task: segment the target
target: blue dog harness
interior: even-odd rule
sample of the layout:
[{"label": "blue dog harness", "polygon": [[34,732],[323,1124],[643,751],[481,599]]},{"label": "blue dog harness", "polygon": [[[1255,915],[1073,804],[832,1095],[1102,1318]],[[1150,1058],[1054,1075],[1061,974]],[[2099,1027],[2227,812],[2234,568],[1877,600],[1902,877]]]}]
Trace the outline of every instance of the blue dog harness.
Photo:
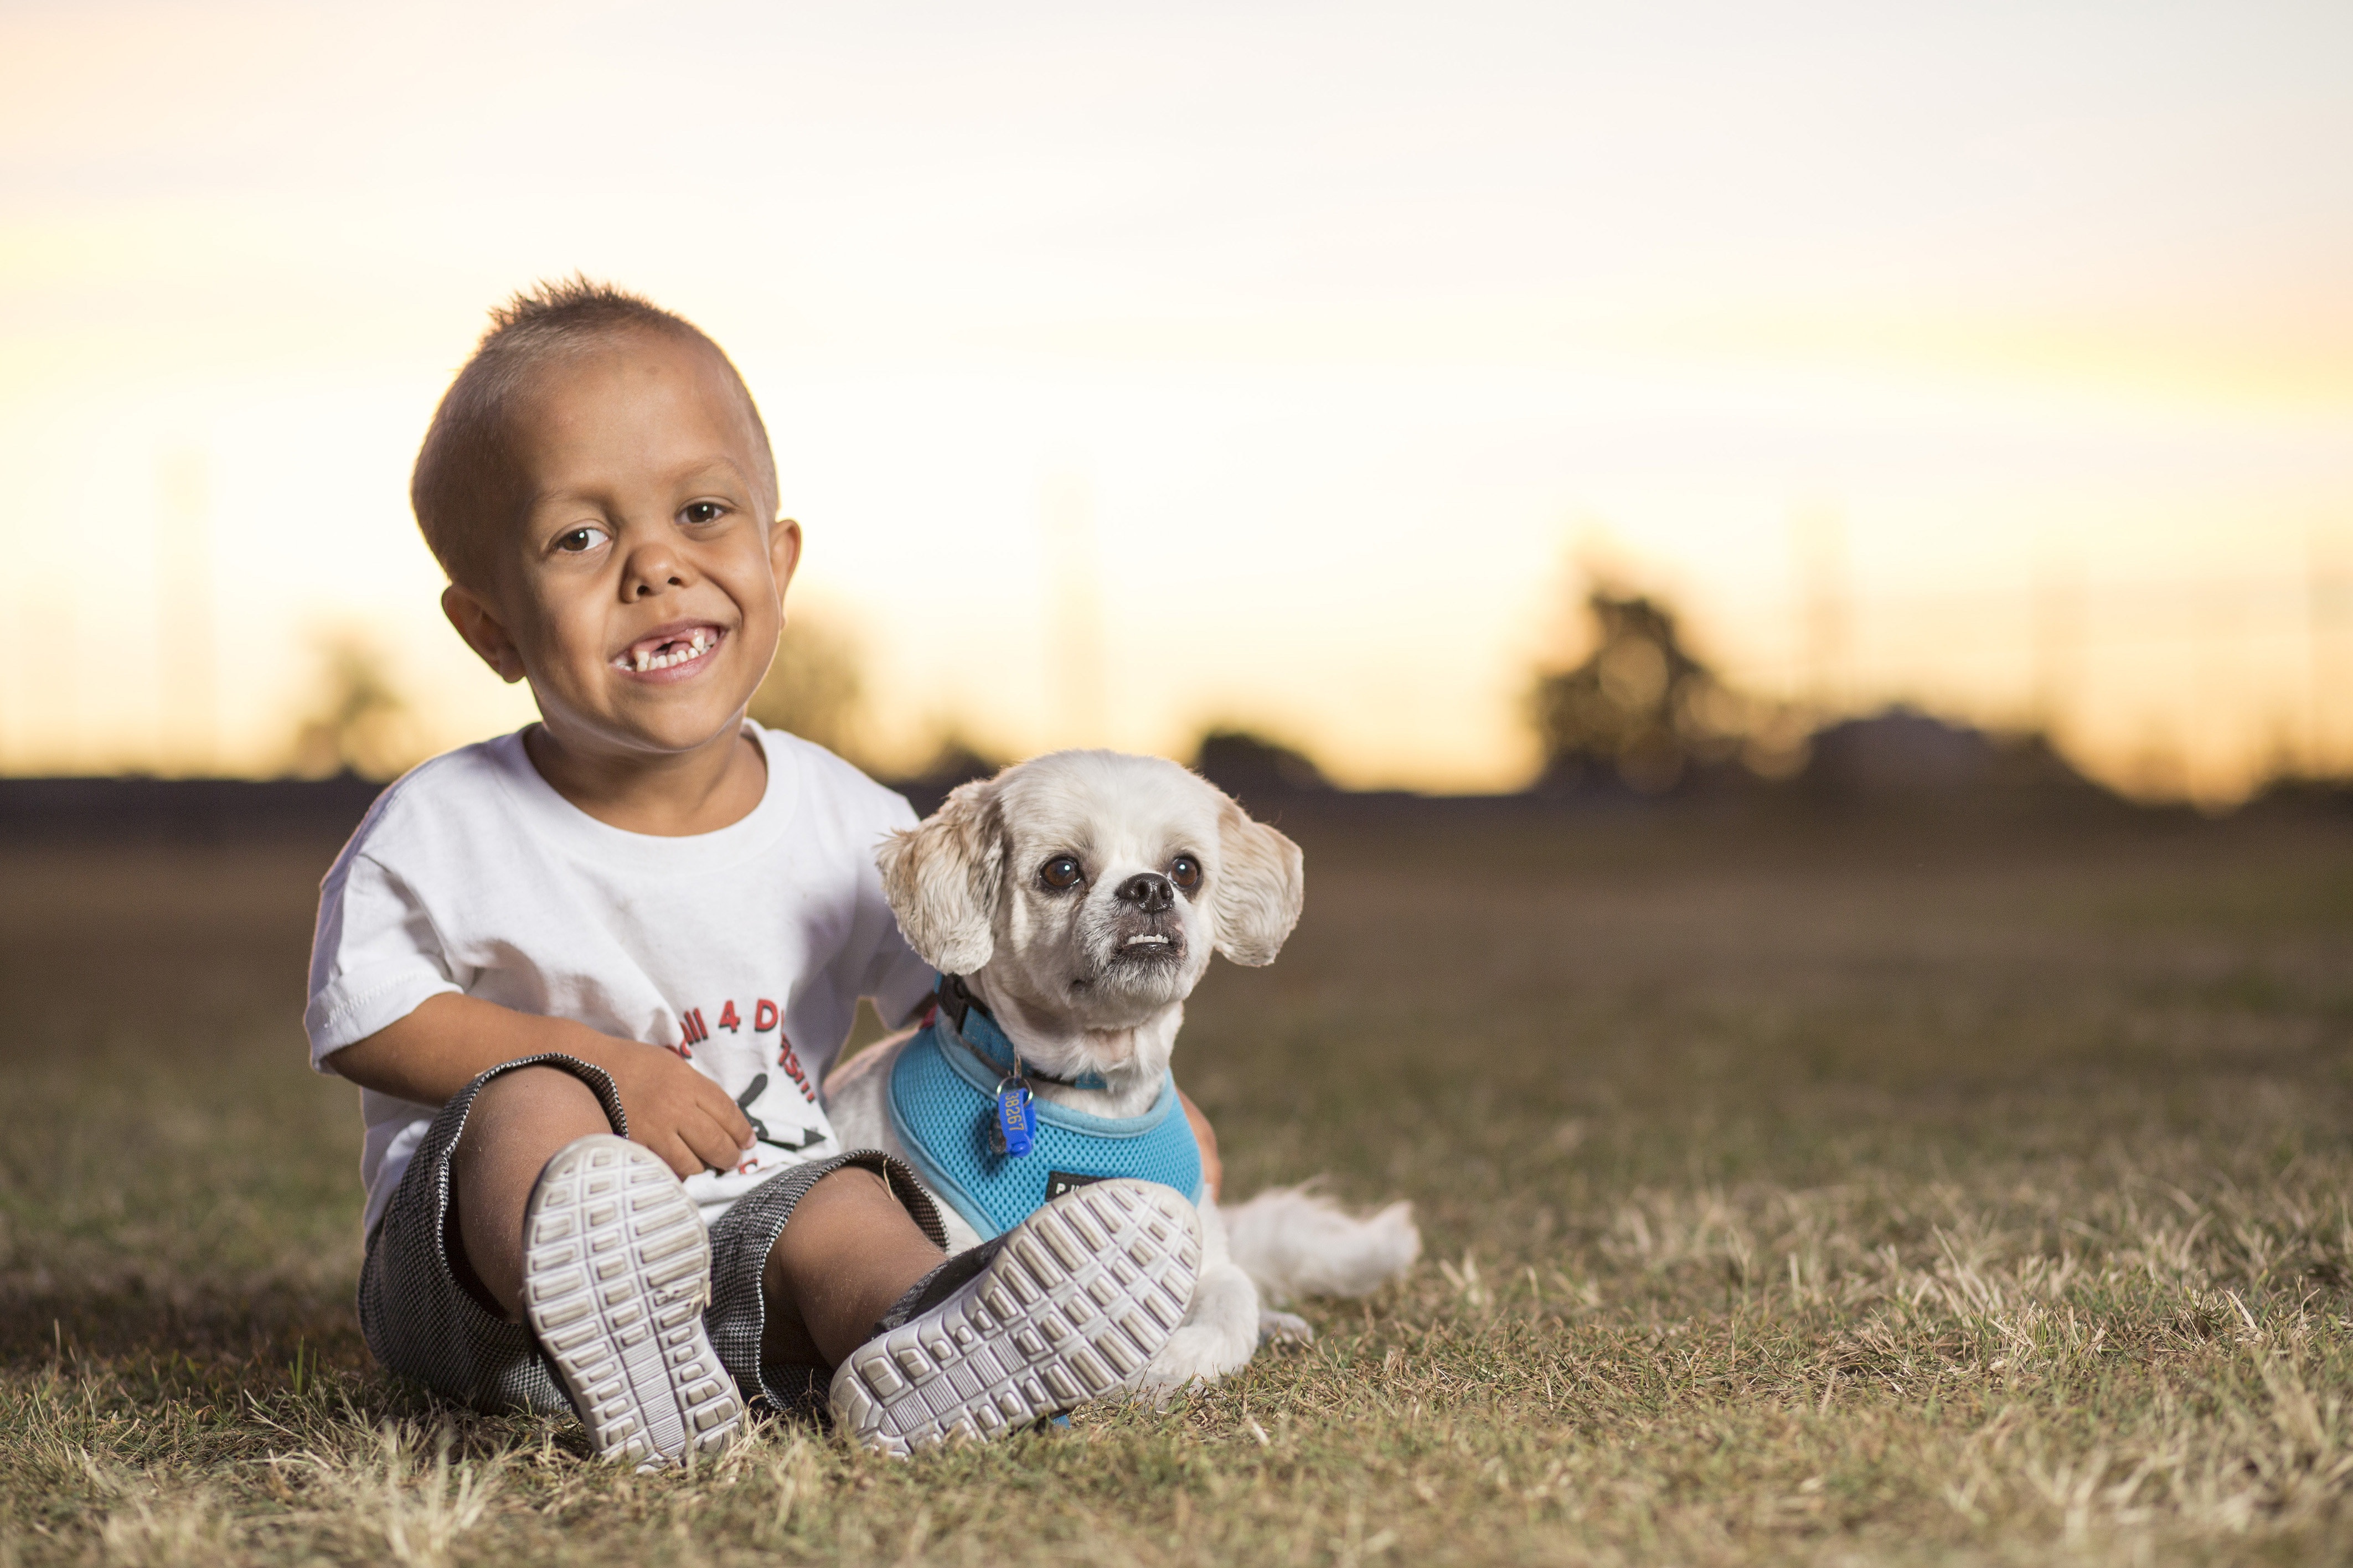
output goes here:
[{"label": "blue dog harness", "polygon": [[[1026,1155],[1002,1152],[1003,1139],[991,1145],[1004,1085],[1018,1082],[1026,1099],[1028,1077],[1011,1040],[953,975],[942,982],[941,1001],[923,1029],[907,1041],[892,1068],[885,1102],[890,1124],[920,1177],[985,1239],[1002,1233],[1063,1190],[1109,1177],[1137,1177],[1171,1186],[1198,1205],[1206,1195],[1199,1149],[1168,1073],[1151,1109],[1134,1118],[1104,1118],[1039,1100],[1027,1107],[1034,1121]],[[1102,1079],[1091,1074],[1072,1081],[1082,1087],[1100,1087]]]}]

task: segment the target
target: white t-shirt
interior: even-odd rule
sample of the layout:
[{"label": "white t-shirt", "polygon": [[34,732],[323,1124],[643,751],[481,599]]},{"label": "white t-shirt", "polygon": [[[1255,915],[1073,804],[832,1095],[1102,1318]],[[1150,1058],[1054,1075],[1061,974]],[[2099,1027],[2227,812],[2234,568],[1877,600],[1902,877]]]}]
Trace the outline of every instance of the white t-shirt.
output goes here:
[{"label": "white t-shirt", "polygon": [[[934,978],[902,940],[882,895],[873,851],[887,833],[916,821],[907,803],[818,745],[747,722],[766,760],[766,790],[750,816],[719,831],[678,838],[634,834],[597,821],[565,800],[536,773],[518,732],[455,751],[418,766],[380,795],[323,881],[305,1018],[314,1068],[332,1072],[332,1052],[374,1035],[437,994],[454,992],[676,1050],[742,1103],[762,1140],[735,1171],[699,1173],[685,1184],[707,1219],[781,1167],[841,1152],[819,1102],[819,1086],[865,994],[894,1026],[921,1000]],[[364,1089],[365,1226],[374,1227],[438,1108]]]}]

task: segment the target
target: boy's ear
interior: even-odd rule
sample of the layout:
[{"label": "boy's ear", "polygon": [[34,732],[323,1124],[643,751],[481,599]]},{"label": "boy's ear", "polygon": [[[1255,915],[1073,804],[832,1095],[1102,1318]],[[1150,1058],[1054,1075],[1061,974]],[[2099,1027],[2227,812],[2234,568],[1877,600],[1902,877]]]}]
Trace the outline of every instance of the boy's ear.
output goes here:
[{"label": "boy's ear", "polygon": [[773,572],[778,595],[781,599],[795,574],[802,549],[803,538],[801,525],[792,518],[778,519],[772,526],[769,542]]},{"label": "boy's ear", "polygon": [[467,644],[507,683],[522,680],[526,671],[517,644],[488,604],[472,591],[454,583],[446,587],[440,598],[446,616]]},{"label": "boy's ear", "polygon": [[1004,845],[995,780],[978,780],[958,786],[933,816],[917,827],[894,832],[876,851],[883,889],[902,931],[916,953],[944,973],[970,974],[987,964],[993,953],[993,919],[1001,888]]},{"label": "boy's ear", "polygon": [[1303,855],[1295,843],[1275,829],[1254,821],[1229,797],[1221,805],[1219,826],[1219,864],[1213,893],[1216,923],[1215,950],[1229,961],[1248,967],[1271,964],[1299,919],[1303,906]]}]

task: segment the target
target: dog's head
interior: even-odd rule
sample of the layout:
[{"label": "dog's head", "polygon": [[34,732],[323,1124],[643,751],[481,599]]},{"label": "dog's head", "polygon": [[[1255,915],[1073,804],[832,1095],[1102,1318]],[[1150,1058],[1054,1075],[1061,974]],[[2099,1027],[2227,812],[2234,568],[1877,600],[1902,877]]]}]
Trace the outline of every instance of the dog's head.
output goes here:
[{"label": "dog's head", "polygon": [[1248,966],[1271,963],[1299,918],[1303,899],[1303,854],[1289,838],[1250,818],[1233,800],[1183,767],[1165,760],[1095,751],[1051,753],[957,788],[932,818],[887,840],[878,854],[886,894],[907,939],[920,955],[944,972],[974,975],[985,969],[1025,999],[1092,1028],[1125,1028],[1188,994],[1215,952]]}]

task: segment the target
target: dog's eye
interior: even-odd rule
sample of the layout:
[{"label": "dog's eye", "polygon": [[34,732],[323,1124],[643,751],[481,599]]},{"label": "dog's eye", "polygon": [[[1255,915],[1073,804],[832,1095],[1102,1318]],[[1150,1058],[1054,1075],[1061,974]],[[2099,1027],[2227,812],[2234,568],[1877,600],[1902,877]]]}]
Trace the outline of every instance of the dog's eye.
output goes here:
[{"label": "dog's eye", "polygon": [[1077,884],[1082,878],[1082,869],[1076,858],[1067,856],[1058,856],[1047,861],[1040,869],[1040,878],[1050,889],[1066,889]]},{"label": "dog's eye", "polygon": [[1199,887],[1202,874],[1200,865],[1193,857],[1180,854],[1172,863],[1169,873],[1171,879],[1179,889],[1189,893]]}]

